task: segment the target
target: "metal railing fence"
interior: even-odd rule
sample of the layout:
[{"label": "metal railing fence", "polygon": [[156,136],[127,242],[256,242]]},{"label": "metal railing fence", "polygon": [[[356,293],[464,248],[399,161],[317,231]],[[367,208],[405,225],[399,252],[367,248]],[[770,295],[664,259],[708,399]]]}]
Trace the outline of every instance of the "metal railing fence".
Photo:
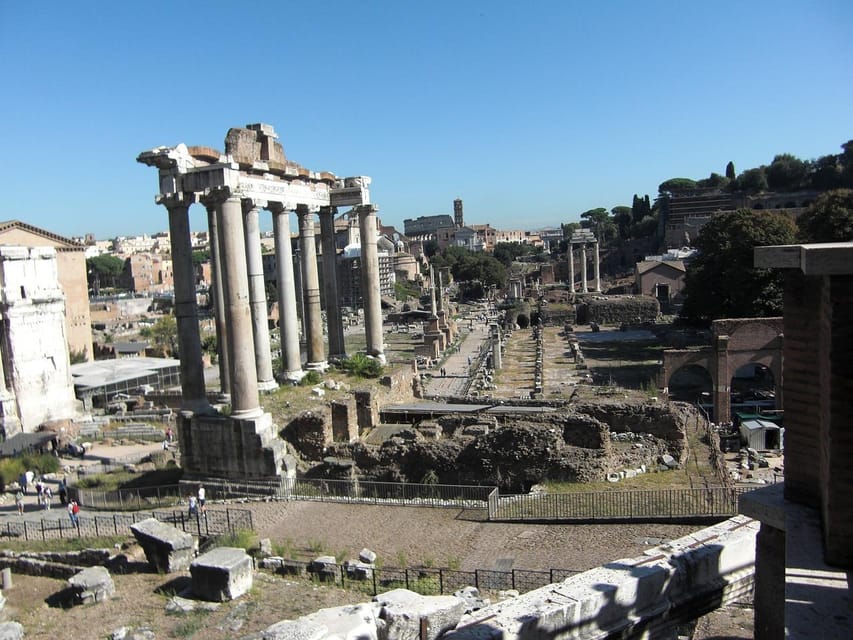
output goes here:
[{"label": "metal railing fence", "polygon": [[494,592],[513,589],[522,593],[564,580],[581,571],[564,569],[537,570],[515,569],[503,571],[499,570],[463,570],[444,568],[395,568],[391,567],[361,568],[357,577],[348,572],[346,563],[334,565],[334,573],[325,571],[317,573],[309,572],[310,562],[287,560],[279,571],[283,573],[296,573],[309,576],[319,581],[333,582],[338,586],[362,591],[373,595],[397,588],[405,588],[423,595],[434,595],[451,594],[467,586],[474,586],[480,590]]},{"label": "metal railing fence", "polygon": [[700,517],[728,517],[738,514],[738,496],[752,489],[740,488],[713,487],[715,488],[618,491],[500,496],[489,501],[489,520],[534,520],[538,521],[605,520],[661,520]]},{"label": "metal railing fence", "polygon": [[245,509],[225,508],[227,509],[209,509],[203,514],[191,516],[185,511],[140,511],[124,513],[102,514],[79,513],[76,527],[67,517],[51,518],[44,518],[40,520],[19,520],[7,517],[0,525],[0,537],[19,538],[26,540],[44,540],[60,538],[90,538],[128,535],[131,524],[153,517],[163,522],[169,523],[187,533],[203,537],[233,533],[240,530],[253,530],[252,511]]}]

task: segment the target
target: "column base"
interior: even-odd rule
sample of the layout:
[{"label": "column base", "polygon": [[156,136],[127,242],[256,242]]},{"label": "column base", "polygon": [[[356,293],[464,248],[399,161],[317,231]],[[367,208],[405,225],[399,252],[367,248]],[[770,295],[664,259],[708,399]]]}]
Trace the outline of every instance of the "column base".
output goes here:
[{"label": "column base", "polygon": [[237,411],[232,410],[230,417],[236,420],[252,420],[264,414],[263,408],[259,406],[253,409]]},{"label": "column base", "polygon": [[299,370],[286,371],[283,377],[283,381],[294,385],[299,383],[303,379],[306,374],[302,369],[297,369]]},{"label": "column base", "polygon": [[309,371],[317,371],[321,373],[325,372],[329,367],[328,361],[324,360],[323,361],[313,362],[309,362],[305,364],[305,369]]},{"label": "column base", "polygon": [[258,391],[263,392],[270,393],[278,388],[278,383],[273,379],[265,381],[258,381]]},{"label": "column base", "polygon": [[368,358],[369,357],[378,361],[384,366],[387,362],[386,357],[384,353],[379,353],[377,354],[368,354]]}]

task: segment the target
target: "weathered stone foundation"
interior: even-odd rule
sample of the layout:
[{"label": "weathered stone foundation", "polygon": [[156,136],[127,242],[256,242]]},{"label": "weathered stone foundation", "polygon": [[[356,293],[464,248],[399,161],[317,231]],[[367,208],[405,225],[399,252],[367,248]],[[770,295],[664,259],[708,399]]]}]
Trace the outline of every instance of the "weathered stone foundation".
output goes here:
[{"label": "weathered stone foundation", "polygon": [[285,442],[278,438],[270,413],[263,413],[253,418],[236,418],[219,414],[211,415],[189,415],[183,412],[177,419],[182,458],[182,466],[188,476],[209,476],[240,479],[253,478],[267,478],[280,475],[281,464],[285,451]]}]

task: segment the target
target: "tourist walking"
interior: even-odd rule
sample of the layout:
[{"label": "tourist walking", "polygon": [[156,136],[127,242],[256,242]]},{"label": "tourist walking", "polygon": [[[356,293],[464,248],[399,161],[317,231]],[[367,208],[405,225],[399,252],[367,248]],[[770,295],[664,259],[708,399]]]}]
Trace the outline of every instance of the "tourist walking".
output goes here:
[{"label": "tourist walking", "polygon": [[72,524],[75,528],[79,528],[79,514],[80,508],[77,502],[72,500],[68,503],[67,510]]},{"label": "tourist walking", "polygon": [[67,502],[67,486],[66,479],[63,477],[60,481],[58,487],[58,491],[61,505],[65,506]]},{"label": "tourist walking", "polygon": [[37,498],[37,502],[39,506],[43,506],[43,499],[44,485],[40,479],[35,481],[35,487]]},{"label": "tourist walking", "polygon": [[19,515],[24,515],[24,495],[23,491],[19,488],[15,495],[15,501],[16,505]]},{"label": "tourist walking", "polygon": [[25,488],[34,483],[35,473],[31,470],[27,470],[25,473],[24,493],[28,490]]},{"label": "tourist walking", "polygon": [[44,508],[47,512],[51,509],[52,491],[50,487],[45,485],[43,491],[43,501]]},{"label": "tourist walking", "polygon": [[196,516],[198,513],[198,504],[196,496],[190,495],[188,500],[189,506],[189,516]]},{"label": "tourist walking", "polygon": [[27,493],[28,481],[26,472],[22,472],[19,478],[19,484],[24,495]]},{"label": "tourist walking", "polygon": [[199,485],[198,491],[197,493],[199,509],[202,514],[206,513],[205,512],[205,501],[206,493],[205,489],[203,485]]}]

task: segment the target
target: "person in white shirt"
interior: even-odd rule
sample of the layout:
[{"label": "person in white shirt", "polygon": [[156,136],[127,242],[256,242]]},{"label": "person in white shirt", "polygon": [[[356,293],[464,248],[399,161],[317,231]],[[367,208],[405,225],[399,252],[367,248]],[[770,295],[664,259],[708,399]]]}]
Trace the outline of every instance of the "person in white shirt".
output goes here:
[{"label": "person in white shirt", "polygon": [[203,513],[205,512],[205,493],[206,495],[205,489],[203,485],[199,485],[198,494],[197,492],[198,498],[198,503],[200,512]]}]

